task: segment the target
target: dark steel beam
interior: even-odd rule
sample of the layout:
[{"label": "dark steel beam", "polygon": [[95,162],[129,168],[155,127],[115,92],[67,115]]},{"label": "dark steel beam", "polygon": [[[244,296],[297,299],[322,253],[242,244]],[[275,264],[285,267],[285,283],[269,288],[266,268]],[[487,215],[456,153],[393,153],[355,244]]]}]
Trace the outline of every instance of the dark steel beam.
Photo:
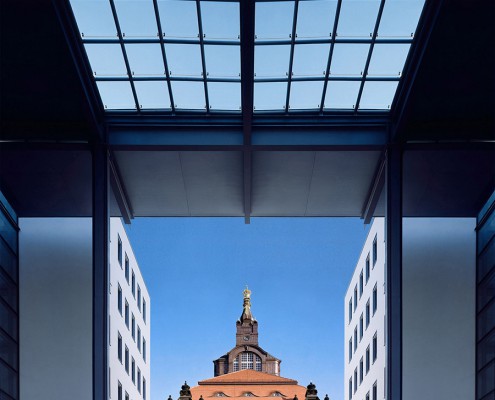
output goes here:
[{"label": "dark steel beam", "polygon": [[368,70],[377,36],[380,22],[384,7],[385,3],[385,0],[381,0],[378,12],[377,17],[372,35],[372,39],[368,53],[367,58],[363,72],[361,83],[356,102],[355,107],[356,112],[359,108],[360,103],[365,82],[372,79],[367,79]]},{"label": "dark steel beam", "polygon": [[364,219],[364,224],[369,224],[374,216],[375,210],[385,185],[385,175],[386,165],[385,158],[382,156],[376,169],[374,177],[368,193],[366,201],[363,207],[363,210],[361,214],[361,218]]},{"label": "dark steel beam", "polygon": [[199,40],[201,57],[202,69],[202,79],[204,88],[205,100],[205,104],[206,112],[209,113],[210,108],[208,90],[207,77],[207,73],[205,56],[204,39],[204,35],[202,25],[201,7],[200,0],[196,0],[196,8],[198,25],[199,33]]},{"label": "dark steel beam", "polygon": [[[353,44],[369,44],[373,40],[369,38],[341,38],[333,36],[333,38],[302,38],[304,39],[295,38],[295,44],[328,44],[332,43]],[[129,38],[125,37],[122,41],[126,44],[157,44],[162,42],[166,44],[200,44],[199,39],[183,39],[162,37],[162,39],[156,38]],[[90,44],[119,44],[119,38],[82,38],[83,43]],[[375,43],[386,44],[408,44],[413,42],[413,38],[376,38]],[[204,38],[203,44],[207,45],[226,46],[238,46],[240,41],[230,40],[211,40]],[[265,40],[256,42],[256,46],[291,45],[292,39],[289,40]]]},{"label": "dark steel beam", "polygon": [[325,78],[320,105],[320,113],[323,112],[324,104],[327,88],[329,75],[330,75],[331,62],[333,57],[334,46],[336,41],[337,28],[340,15],[341,6],[342,4],[342,0],[338,0],[336,8],[336,12],[334,20],[334,23],[331,35],[331,41],[325,74]]},{"label": "dark steel beam", "polygon": [[85,111],[88,115],[88,119],[92,127],[93,136],[98,140],[105,140],[105,131],[103,123],[103,105],[96,84],[93,79],[90,65],[82,45],[79,31],[77,29],[77,25],[75,18],[68,2],[64,0],[51,0],[56,13],[70,53],[85,96],[87,106]]},{"label": "dark steel beam", "polygon": [[251,144],[252,125],[254,104],[254,49],[255,27],[255,0],[244,0],[240,2],[240,30],[241,52],[241,99],[242,121],[243,143],[247,148],[243,152],[243,167],[244,207],[245,223],[250,223],[252,188],[251,182],[252,178],[252,155],[249,147]]},{"label": "dark steel beam", "polygon": [[391,139],[393,140],[399,136],[405,124],[409,97],[419,70],[432,33],[436,24],[437,19],[444,2],[444,0],[425,2],[424,9],[417,27],[414,41],[406,61],[404,69],[402,74],[403,78],[399,84],[394,98],[392,110],[393,110],[393,115],[391,127]]},{"label": "dark steel beam", "polygon": [[386,287],[387,333],[387,399],[392,400],[402,400],[402,189],[403,181],[402,176],[403,154],[399,145],[394,144],[389,146],[386,153],[386,254]]},{"label": "dark steel beam", "polygon": [[130,224],[134,217],[130,201],[126,191],[125,186],[118,168],[117,162],[113,156],[109,160],[110,177],[110,181],[112,189],[123,219],[126,224]]},{"label": "dark steel beam", "polygon": [[101,145],[94,145],[92,152],[92,225],[93,271],[93,296],[92,333],[93,349],[92,353],[93,389],[93,400],[108,399],[108,346],[107,335],[108,297],[107,293],[108,283],[108,254],[109,232],[109,162],[107,150]]},{"label": "dark steel beam", "polygon": [[290,98],[291,86],[293,71],[293,64],[295,45],[297,20],[298,14],[299,0],[295,0],[294,3],[293,20],[291,36],[290,45],[289,68],[287,76],[287,88],[285,105],[284,107],[287,114],[290,106],[289,103]]},{"label": "dark steel beam", "polygon": [[168,62],[165,49],[164,42],[163,31],[161,26],[161,22],[157,0],[153,0],[154,11],[158,30],[159,40],[164,67],[164,71],[167,82],[168,92],[169,90],[169,96],[171,107],[172,112],[176,111],[175,110],[175,106],[172,88],[170,80],[170,74],[168,66]]},{"label": "dark steel beam", "polygon": [[135,103],[136,111],[139,112],[141,107],[140,107],[138,99],[136,90],[133,79],[133,74],[130,67],[124,42],[123,41],[123,35],[120,26],[120,24],[116,10],[114,0],[109,0],[118,36],[120,45],[122,52],[126,68],[127,73],[131,87],[133,98]]}]

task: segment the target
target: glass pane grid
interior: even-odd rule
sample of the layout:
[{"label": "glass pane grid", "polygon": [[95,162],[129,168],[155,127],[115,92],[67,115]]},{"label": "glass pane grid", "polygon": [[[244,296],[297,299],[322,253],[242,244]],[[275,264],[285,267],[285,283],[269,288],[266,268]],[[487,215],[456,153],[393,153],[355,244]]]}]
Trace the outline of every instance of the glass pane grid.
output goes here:
[{"label": "glass pane grid", "polygon": [[[379,12],[380,0],[363,0],[343,1],[335,28],[337,0],[299,1],[295,27],[294,22],[295,1],[255,1],[254,109],[282,113],[297,110],[374,110],[386,111],[391,108],[425,0],[386,1],[376,33],[376,42],[371,53],[366,78],[362,76],[366,69],[370,46],[375,40],[374,32]],[[137,110],[130,84],[133,80],[139,110],[174,109],[175,105],[170,102],[172,95],[179,110],[238,111],[240,106],[241,84],[240,1],[200,1],[198,8],[195,1],[173,0],[158,0],[158,15],[152,3],[133,0],[115,0],[115,9],[122,34],[119,39],[109,0],[94,1],[71,0],[71,4],[99,91],[107,110],[124,109]],[[322,93],[328,75],[326,90],[321,105]],[[288,83],[291,87],[286,110]],[[332,54],[329,72],[327,66],[330,52]],[[124,57],[124,53],[129,63],[129,76]],[[359,96],[359,106],[355,108]]]}]

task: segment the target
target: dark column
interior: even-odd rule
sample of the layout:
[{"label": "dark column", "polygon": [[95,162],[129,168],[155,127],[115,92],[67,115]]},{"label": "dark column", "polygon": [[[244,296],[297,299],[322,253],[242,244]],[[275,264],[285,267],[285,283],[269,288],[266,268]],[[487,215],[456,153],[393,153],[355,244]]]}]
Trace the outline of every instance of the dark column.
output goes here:
[{"label": "dark column", "polygon": [[387,292],[386,303],[387,327],[387,400],[402,400],[402,394],[402,168],[403,154],[400,146],[393,144],[387,149],[386,170],[386,283]]},{"label": "dark column", "polygon": [[102,145],[95,145],[92,150],[92,163],[93,201],[92,205],[93,261],[93,400],[100,400],[108,398],[107,376],[108,372],[107,343],[107,319],[108,311],[107,307],[108,265],[109,221],[109,163],[107,151]]}]

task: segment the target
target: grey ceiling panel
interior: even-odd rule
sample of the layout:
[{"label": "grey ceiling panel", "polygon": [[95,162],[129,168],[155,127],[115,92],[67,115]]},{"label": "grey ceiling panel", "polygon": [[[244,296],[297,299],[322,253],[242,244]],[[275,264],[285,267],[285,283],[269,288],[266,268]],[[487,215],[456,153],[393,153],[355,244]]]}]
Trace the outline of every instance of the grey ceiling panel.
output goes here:
[{"label": "grey ceiling panel", "polygon": [[243,216],[243,160],[241,152],[180,152],[180,158],[187,195],[188,206],[191,216]]},{"label": "grey ceiling panel", "polygon": [[381,152],[344,151],[342,152],[317,152],[306,214],[308,216],[360,216],[377,168]]},{"label": "grey ceiling panel", "polygon": [[252,216],[305,216],[308,198],[315,157],[315,152],[302,151],[298,152],[283,152],[253,152],[252,205]]},{"label": "grey ceiling panel", "polygon": [[121,151],[115,153],[117,164],[133,211],[135,216],[186,216],[190,215],[187,205],[187,198],[183,180],[179,152],[171,152],[139,151],[131,152]]}]

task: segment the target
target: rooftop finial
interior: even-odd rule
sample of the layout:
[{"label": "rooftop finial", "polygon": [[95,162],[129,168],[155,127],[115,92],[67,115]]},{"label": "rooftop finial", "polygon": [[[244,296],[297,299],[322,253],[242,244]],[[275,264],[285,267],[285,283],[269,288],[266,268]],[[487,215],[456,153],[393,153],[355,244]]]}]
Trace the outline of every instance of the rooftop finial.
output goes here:
[{"label": "rooftop finial", "polygon": [[244,288],[243,295],[243,311],[240,320],[241,324],[242,323],[247,320],[251,322],[255,321],[254,317],[252,316],[250,308],[251,304],[250,300],[251,292],[248,288],[247,284],[245,290]]}]

